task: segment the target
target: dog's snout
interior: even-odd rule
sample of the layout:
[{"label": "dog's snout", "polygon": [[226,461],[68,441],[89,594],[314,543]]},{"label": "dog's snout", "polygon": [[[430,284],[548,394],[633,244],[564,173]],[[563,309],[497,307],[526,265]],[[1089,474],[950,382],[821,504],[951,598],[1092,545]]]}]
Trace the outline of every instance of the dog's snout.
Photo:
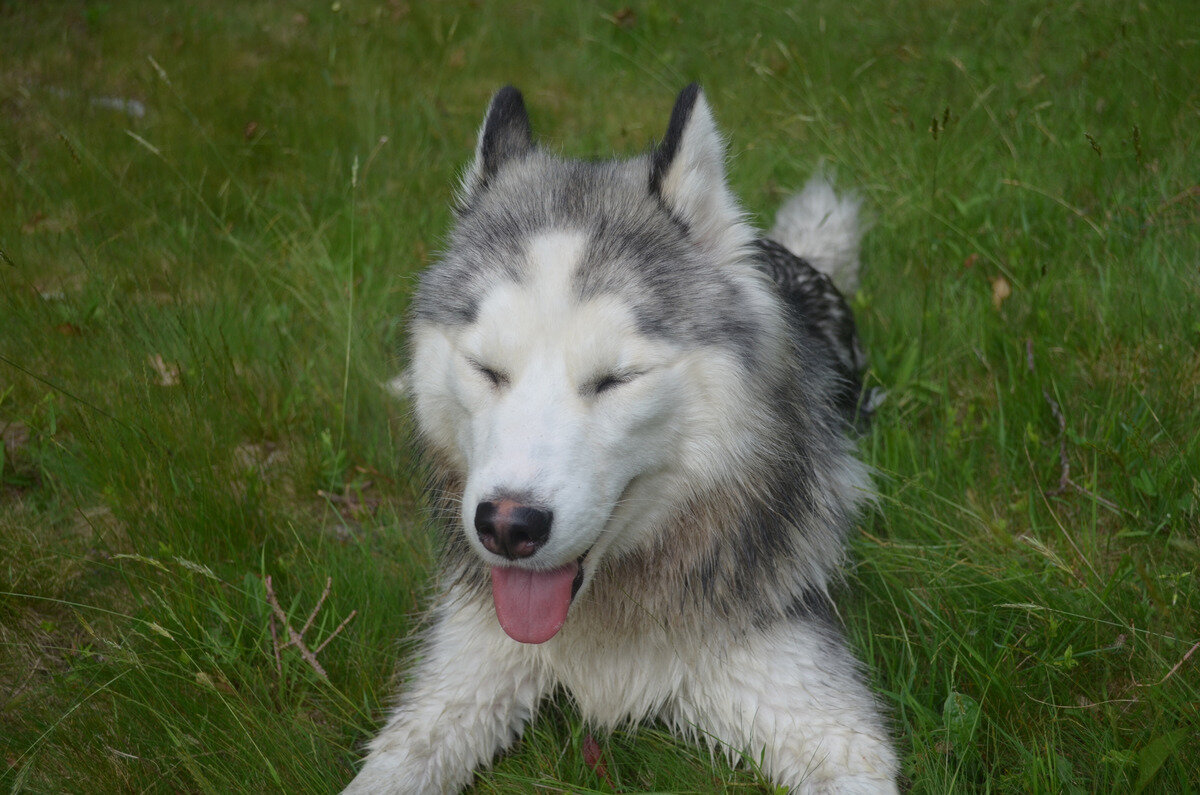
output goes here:
[{"label": "dog's snout", "polygon": [[512,560],[531,557],[548,540],[552,521],[552,512],[546,509],[518,503],[512,500],[502,499],[497,501],[482,501],[477,507],[474,519],[474,524],[481,543],[488,551]]}]

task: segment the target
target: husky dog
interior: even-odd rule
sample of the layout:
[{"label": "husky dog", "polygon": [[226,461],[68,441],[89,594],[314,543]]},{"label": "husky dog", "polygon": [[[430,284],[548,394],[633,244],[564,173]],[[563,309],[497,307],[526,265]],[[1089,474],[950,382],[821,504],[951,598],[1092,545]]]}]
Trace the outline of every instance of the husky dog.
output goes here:
[{"label": "husky dog", "polygon": [[448,522],[437,601],[405,691],[347,792],[454,793],[516,740],[544,697],[561,686],[593,727],[612,727],[652,717],[680,733],[757,761],[772,782],[796,792],[894,792],[898,765],[884,721],[839,630],[827,594],[844,558],[844,540],[871,488],[847,434],[859,414],[861,356],[850,311],[830,276],[847,284],[857,277],[857,205],[817,179],[782,209],[773,238],[758,237],[725,182],[723,143],[702,90],[694,84],[680,93],[661,144],[634,159],[596,162],[560,159],[535,144],[521,93],[508,86],[495,94],[485,117],[443,258],[422,276],[412,307],[411,367],[405,378]]}]

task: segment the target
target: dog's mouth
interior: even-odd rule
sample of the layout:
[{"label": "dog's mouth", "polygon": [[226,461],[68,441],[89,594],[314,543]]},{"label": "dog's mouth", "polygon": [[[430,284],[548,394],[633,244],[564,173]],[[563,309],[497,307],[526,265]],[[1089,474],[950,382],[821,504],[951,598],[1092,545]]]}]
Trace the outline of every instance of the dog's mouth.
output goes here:
[{"label": "dog's mouth", "polygon": [[558,633],[564,623],[572,601],[582,585],[584,577],[584,562],[589,553],[585,553],[572,562],[554,570],[538,571],[512,567],[493,567],[491,571],[492,587],[495,611],[502,629],[513,639],[523,643],[536,644],[544,643]]}]

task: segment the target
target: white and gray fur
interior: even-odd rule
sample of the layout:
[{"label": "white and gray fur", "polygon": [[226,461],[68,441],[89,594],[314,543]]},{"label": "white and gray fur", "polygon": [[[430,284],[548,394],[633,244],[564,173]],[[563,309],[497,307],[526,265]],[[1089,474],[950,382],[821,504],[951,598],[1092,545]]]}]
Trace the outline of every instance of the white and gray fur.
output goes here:
[{"label": "white and gray fur", "polygon": [[[724,148],[703,93],[693,84],[680,93],[662,142],[647,154],[624,161],[564,161],[535,145],[520,92],[505,87],[492,98],[443,259],[422,276],[412,309],[412,365],[405,379],[432,468],[446,531],[439,594],[404,692],[347,792],[454,793],[514,742],[545,696],[565,688],[589,725],[605,728],[658,718],[683,735],[759,761],[770,780],[795,792],[894,792],[898,766],[884,720],[838,627],[827,595],[843,564],[845,540],[871,487],[848,436],[858,416],[862,359],[850,311],[829,276],[849,285],[857,276],[856,206],[818,180],[785,206],[776,224],[780,240],[762,239],[748,223],[724,180]],[[560,633],[541,645],[518,644],[501,630],[491,603],[488,568],[503,564],[479,545],[469,519],[475,503],[498,489],[530,495],[555,510],[550,542],[522,566],[549,569],[579,557],[583,579]]]}]

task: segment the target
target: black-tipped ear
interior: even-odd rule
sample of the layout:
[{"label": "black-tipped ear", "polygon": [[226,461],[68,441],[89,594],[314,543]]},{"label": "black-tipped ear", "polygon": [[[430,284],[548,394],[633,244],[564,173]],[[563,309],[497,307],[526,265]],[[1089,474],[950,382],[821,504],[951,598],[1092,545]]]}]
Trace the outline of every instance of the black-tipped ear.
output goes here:
[{"label": "black-tipped ear", "polygon": [[462,197],[464,205],[475,194],[486,187],[505,163],[516,158],[523,157],[534,149],[533,135],[526,108],[521,92],[512,86],[505,86],[496,92],[492,98],[478,137],[474,161],[463,178]]},{"label": "black-tipped ear", "polygon": [[660,193],[664,176],[677,155],[687,125],[697,101],[702,92],[698,83],[691,83],[682,90],[678,96],[671,114],[666,133],[663,139],[654,149],[651,155],[650,190],[654,193]]},{"label": "black-tipped ear", "polygon": [[479,138],[477,156],[485,180],[493,176],[506,161],[527,154],[533,147],[533,138],[527,110],[521,92],[512,86],[504,86],[493,96]]},{"label": "black-tipped ear", "polygon": [[664,138],[650,153],[649,189],[675,217],[685,225],[693,239],[710,252],[716,261],[731,261],[739,256],[739,247],[750,244],[754,232],[742,221],[742,213],[726,182],[724,165],[725,147],[704,94],[697,84],[691,84],[682,90],[677,99]]}]

